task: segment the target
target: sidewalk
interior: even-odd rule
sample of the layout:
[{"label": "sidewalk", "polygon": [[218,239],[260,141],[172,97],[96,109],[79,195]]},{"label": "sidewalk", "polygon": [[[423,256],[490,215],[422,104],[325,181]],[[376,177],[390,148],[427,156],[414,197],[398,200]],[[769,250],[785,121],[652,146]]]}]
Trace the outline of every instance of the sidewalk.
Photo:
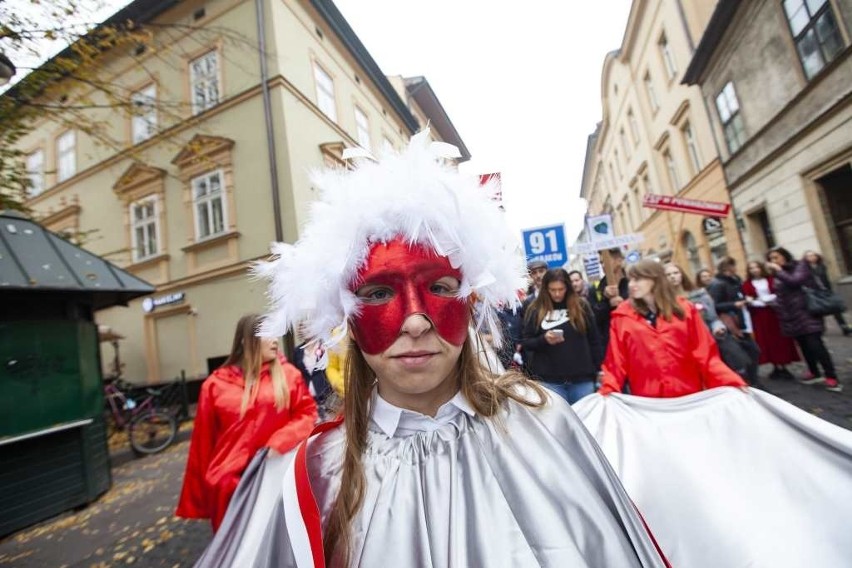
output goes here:
[{"label": "sidewalk", "polygon": [[[844,337],[832,318],[827,318],[827,332],[824,339],[831,354],[839,376],[837,377],[845,389],[842,393],[827,392],[822,385],[805,386],[793,381],[785,381],[771,380],[767,378],[772,368],[771,364],[761,368],[761,383],[765,390],[817,416],[847,429],[852,429],[852,336]],[[804,362],[789,366],[795,376],[800,376],[807,370]]]},{"label": "sidewalk", "polygon": [[212,537],[209,522],[181,520],[173,516],[181,486],[191,430],[191,422],[182,426],[176,443],[160,454],[135,460],[128,448],[111,455],[113,482],[111,489],[96,502],[75,512],[69,512],[0,540],[0,567],[31,568],[103,568],[125,566],[178,568],[192,566]]}]

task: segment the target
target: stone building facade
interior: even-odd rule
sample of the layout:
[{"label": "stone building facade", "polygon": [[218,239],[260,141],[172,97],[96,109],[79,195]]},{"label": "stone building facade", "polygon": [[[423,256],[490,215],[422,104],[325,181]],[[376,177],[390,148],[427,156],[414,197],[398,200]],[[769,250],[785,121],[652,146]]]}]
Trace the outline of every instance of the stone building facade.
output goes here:
[{"label": "stone building facade", "polygon": [[713,11],[715,1],[634,0],[620,48],[608,54],[603,65],[601,87],[603,118],[589,139],[580,195],[588,201],[589,214],[611,213],[617,234],[641,233],[644,239],[634,247],[643,257],[676,261],[693,275],[699,268],[712,266],[722,257],[731,256],[742,261],[743,249],[733,215],[709,219],[700,215],[654,210],[643,205],[646,194],[675,196],[679,198],[728,203],[729,196],[709,118],[699,89],[680,83],[697,43]]},{"label": "stone building facade", "polygon": [[720,141],[722,162],[749,257],[760,258],[770,246],[785,246],[797,257],[810,249],[821,251],[832,275],[846,285],[852,273],[852,41],[852,0],[755,0],[751,2],[720,0],[683,79],[686,84],[699,85],[711,115],[714,133]]}]

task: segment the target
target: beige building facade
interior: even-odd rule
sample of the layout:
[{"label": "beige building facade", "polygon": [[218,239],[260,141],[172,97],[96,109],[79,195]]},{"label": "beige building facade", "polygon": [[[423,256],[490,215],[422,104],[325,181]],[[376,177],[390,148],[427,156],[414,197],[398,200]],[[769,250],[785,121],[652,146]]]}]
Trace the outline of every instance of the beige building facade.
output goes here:
[{"label": "beige building facade", "polygon": [[[83,246],[157,286],[154,296],[96,314],[99,323],[126,337],[120,344],[125,379],[141,383],[169,380],[184,372],[191,378],[204,376],[229,352],[235,323],[242,314],[263,311],[265,298],[262,285],[247,278],[250,262],[265,257],[273,240],[295,241],[316,192],[309,180],[309,170],[324,165],[346,167],[340,156],[345,147],[361,146],[373,152],[402,147],[411,135],[430,122],[433,138],[459,146],[463,161],[471,157],[425,77],[385,77],[333,3],[327,0],[191,0],[177,4],[166,0],[136,0],[110,20],[133,20],[152,33],[152,44],[134,51],[116,50],[101,57],[111,83],[134,92],[140,102],[133,113],[101,108],[86,108],[87,120],[96,121],[99,129],[74,129],[43,121],[21,142],[34,188],[28,203],[48,230],[87,235]],[[95,103],[106,103],[98,92],[72,90],[66,99]],[[101,353],[107,370],[114,353],[106,347]]]},{"label": "beige building facade", "polygon": [[662,195],[728,204],[729,197],[710,122],[699,89],[681,84],[683,73],[689,63],[695,45],[711,16],[715,2],[711,0],[688,2],[680,0],[634,0],[621,47],[606,56],[603,66],[601,84],[603,118],[589,139],[580,196],[587,200],[590,214],[611,213],[617,234],[640,233],[644,239],[633,247],[644,257],[676,261],[692,276],[699,268],[712,267],[721,257],[730,256],[742,261],[743,249],[733,215],[712,217],[651,209],[643,205],[647,195]]},{"label": "beige building facade", "polygon": [[785,246],[797,257],[810,249],[822,252],[832,278],[839,279],[852,300],[852,204],[852,0],[756,1],[745,3],[721,0],[699,45],[685,77],[686,82],[699,85],[712,115],[714,132],[721,141],[721,157],[734,204],[743,226],[745,246],[750,257],[761,258],[770,246]]}]

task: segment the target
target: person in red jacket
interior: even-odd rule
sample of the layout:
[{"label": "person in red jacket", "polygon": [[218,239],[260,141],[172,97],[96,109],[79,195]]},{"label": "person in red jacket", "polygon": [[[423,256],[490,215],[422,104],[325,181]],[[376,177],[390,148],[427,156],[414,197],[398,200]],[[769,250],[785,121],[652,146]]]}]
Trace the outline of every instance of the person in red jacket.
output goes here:
[{"label": "person in red jacket", "polygon": [[663,266],[654,260],[642,260],[628,269],[630,299],[618,306],[612,315],[609,346],[602,370],[602,384],[598,392],[603,395],[622,391],[627,381],[632,395],[659,398],[679,397],[717,386],[745,387],[746,383],[721,360],[717,345],[698,311],[687,299],[677,297],[666,277]]},{"label": "person in red jacket", "polygon": [[185,518],[209,518],[215,531],[220,525],[243,472],[258,450],[267,447],[280,453],[288,452],[309,435],[317,419],[317,408],[299,371],[278,352],[277,338],[257,337],[256,332],[261,318],[257,315],[245,315],[238,321],[231,353],[225,363],[204,381],[199,399],[184,480],[176,515]]}]

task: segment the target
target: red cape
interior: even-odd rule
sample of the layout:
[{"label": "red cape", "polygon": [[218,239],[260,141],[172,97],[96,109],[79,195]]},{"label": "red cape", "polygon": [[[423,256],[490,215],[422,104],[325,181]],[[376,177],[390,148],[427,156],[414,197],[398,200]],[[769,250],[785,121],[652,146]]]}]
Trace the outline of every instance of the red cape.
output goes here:
[{"label": "red cape", "polygon": [[288,452],[309,435],[317,419],[316,406],[299,371],[281,356],[284,374],[290,394],[289,405],[280,411],[275,408],[271,377],[268,364],[263,366],[259,377],[260,385],[256,400],[241,419],[240,413],[244,384],[242,370],[235,366],[220,367],[202,385],[182,490],[176,513],[181,518],[210,518],[215,531],[223,519],[232,495],[244,470],[259,449],[269,447],[279,453]]},{"label": "red cape", "polygon": [[622,302],[612,314],[609,345],[602,369],[604,374],[600,394],[621,393],[625,382],[628,378],[632,395],[660,398],[679,397],[717,386],[746,386],[745,382],[721,360],[716,342],[695,307],[686,299],[678,297],[678,302],[685,313],[683,321],[675,316],[669,322],[658,316],[656,327],[652,327],[633,307],[629,301]]}]

